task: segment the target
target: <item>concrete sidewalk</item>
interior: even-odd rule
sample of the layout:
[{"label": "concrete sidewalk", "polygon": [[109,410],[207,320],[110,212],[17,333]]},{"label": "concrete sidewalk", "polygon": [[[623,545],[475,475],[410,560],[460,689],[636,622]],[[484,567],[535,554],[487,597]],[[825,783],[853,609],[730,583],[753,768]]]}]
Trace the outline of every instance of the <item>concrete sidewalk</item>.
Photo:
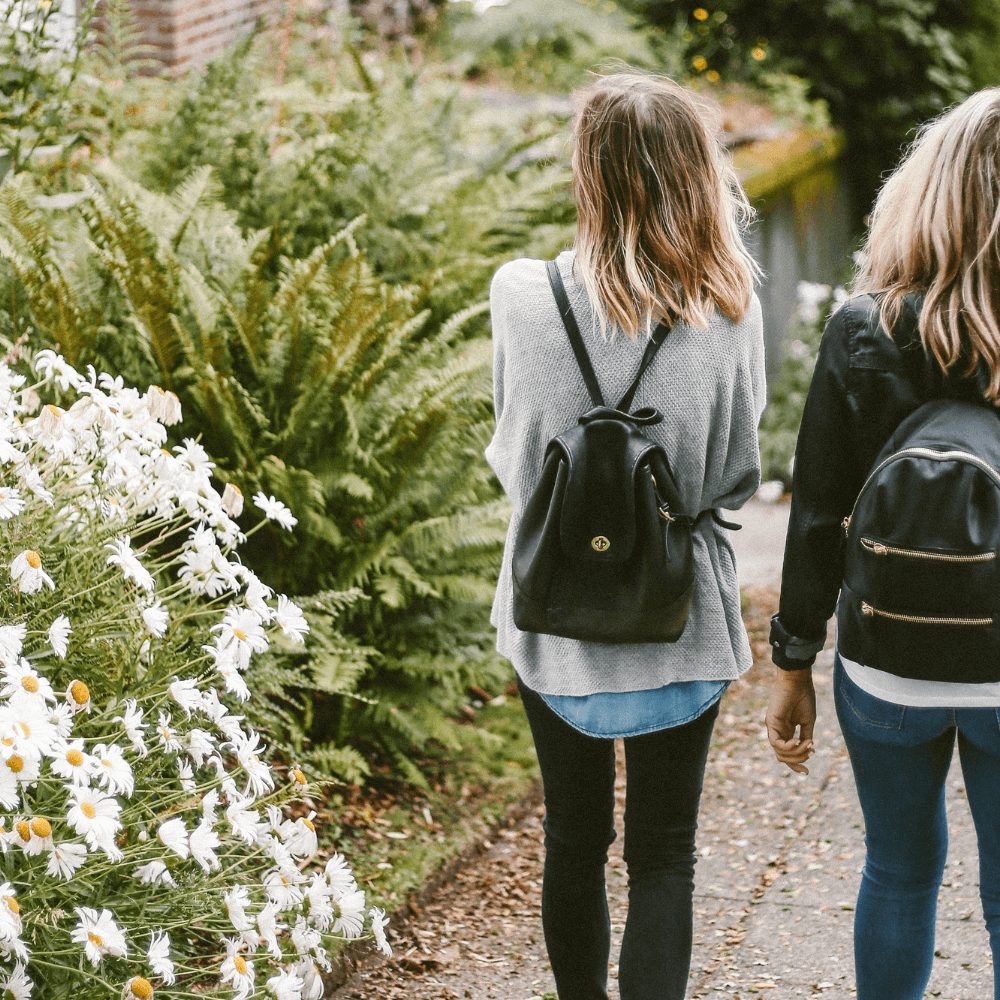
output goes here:
[{"label": "concrete sidewalk", "polygon": [[[695,908],[695,940],[689,998],[703,1000],[789,999],[820,996],[832,1000],[853,999],[852,925],[854,904],[863,857],[863,830],[849,764],[832,707],[831,653],[824,654],[815,673],[818,697],[817,752],[808,777],[798,776],[776,763],[767,745],[763,723],[770,666],[764,661],[731,688],[724,699],[707,768],[700,822]],[[539,914],[542,856],[541,808],[512,829],[500,830],[483,855],[456,876],[402,933],[395,931],[393,963],[364,970],[336,996],[340,1000],[364,1000],[373,996],[417,1000],[536,1000],[555,992],[543,942]],[[985,1000],[992,995],[992,968],[979,902],[975,837],[956,760],[948,785],[951,848],[939,910],[937,956],[927,996],[944,1000]],[[788,506],[752,502],[735,518],[746,526],[734,538],[756,644],[766,638],[766,622],[775,602]],[[617,959],[628,906],[621,833],[624,801],[624,766],[620,745],[616,841],[609,852],[608,891],[613,933],[610,973],[612,998],[617,998]]]}]

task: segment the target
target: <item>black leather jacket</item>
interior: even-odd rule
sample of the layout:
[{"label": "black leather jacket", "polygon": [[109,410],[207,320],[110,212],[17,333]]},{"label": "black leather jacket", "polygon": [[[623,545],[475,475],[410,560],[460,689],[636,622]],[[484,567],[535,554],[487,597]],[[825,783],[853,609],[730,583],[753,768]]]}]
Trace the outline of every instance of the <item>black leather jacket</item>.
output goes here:
[{"label": "black leather jacket", "polygon": [[[872,295],[860,295],[843,304],[828,322],[822,340],[798,436],[793,473],[793,493],[783,566],[780,606],[771,631],[774,663],[788,670],[810,666],[824,641],[827,623],[835,609],[843,572],[843,520],[849,513],[878,454],[900,422],[922,404],[932,398],[949,397],[984,403],[984,374],[980,371],[974,377],[944,376],[937,364],[926,354],[916,328],[922,297],[908,297],[892,338],[887,335],[878,318],[878,303]],[[965,366],[958,364],[952,371],[959,374]]]}]

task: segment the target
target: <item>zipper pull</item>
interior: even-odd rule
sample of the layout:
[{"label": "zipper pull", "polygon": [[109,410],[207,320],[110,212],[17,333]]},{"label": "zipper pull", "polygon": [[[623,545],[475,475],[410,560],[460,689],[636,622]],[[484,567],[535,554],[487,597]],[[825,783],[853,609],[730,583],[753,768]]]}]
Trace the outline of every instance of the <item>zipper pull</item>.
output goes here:
[{"label": "zipper pull", "polygon": [[872,547],[874,554],[881,556],[885,556],[888,552],[887,546],[881,543],[874,543]]},{"label": "zipper pull", "polygon": [[851,519],[851,515],[847,515],[849,516],[844,517],[841,523],[845,535],[848,533]]},{"label": "zipper pull", "polygon": [[870,617],[874,616],[874,609],[871,605],[866,602],[862,601],[861,604],[861,610],[863,614]]}]

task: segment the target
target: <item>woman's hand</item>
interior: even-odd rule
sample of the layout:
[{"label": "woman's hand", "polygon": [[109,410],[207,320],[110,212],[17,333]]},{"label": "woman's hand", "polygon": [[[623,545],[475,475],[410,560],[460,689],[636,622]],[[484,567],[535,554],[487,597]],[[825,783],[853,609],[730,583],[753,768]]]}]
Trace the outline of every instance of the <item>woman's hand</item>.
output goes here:
[{"label": "woman's hand", "polygon": [[779,762],[783,763],[798,773],[809,774],[805,763],[814,752],[813,732],[816,715],[816,704],[811,669],[788,671],[777,669],[772,682],[766,721],[769,742]]}]

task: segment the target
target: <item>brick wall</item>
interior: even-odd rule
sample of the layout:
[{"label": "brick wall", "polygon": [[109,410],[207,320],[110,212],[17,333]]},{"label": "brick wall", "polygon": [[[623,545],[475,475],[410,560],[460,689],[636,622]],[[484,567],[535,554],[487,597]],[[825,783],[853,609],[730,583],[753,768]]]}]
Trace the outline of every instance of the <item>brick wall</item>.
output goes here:
[{"label": "brick wall", "polygon": [[284,10],[284,0],[132,0],[132,9],[143,31],[144,40],[150,47],[150,54],[162,61],[169,72],[179,74],[190,67],[204,62],[225,49],[249,32],[258,18],[272,17]]}]

